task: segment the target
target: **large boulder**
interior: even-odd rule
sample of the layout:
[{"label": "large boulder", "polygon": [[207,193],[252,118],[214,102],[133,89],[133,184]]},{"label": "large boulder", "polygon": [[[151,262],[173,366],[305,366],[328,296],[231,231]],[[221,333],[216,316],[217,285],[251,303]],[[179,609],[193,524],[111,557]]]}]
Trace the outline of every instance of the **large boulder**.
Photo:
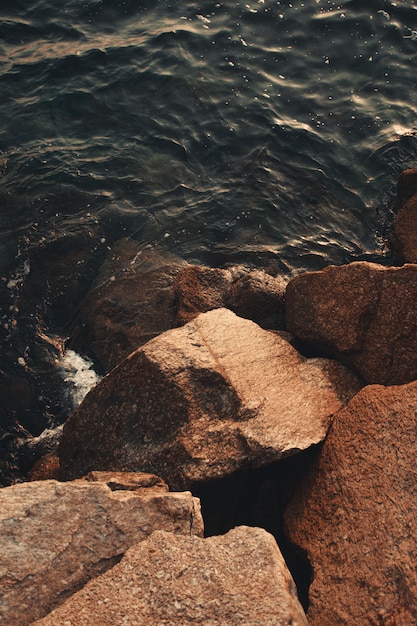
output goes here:
[{"label": "large boulder", "polygon": [[283,327],[285,292],[287,281],[283,276],[273,276],[262,270],[249,270],[243,266],[233,266],[227,269],[214,268],[199,266],[190,266],[183,269],[175,276],[173,284],[176,298],[178,323],[183,324],[193,319],[199,314],[216,308],[227,307],[241,317],[254,321],[264,328],[278,329]]},{"label": "large boulder", "polygon": [[123,239],[113,245],[107,256],[93,287],[80,305],[69,346],[78,352],[87,354],[92,357],[96,366],[103,372],[108,372],[131,352],[152,338],[176,325],[176,311],[173,287],[173,279],[176,273],[186,265],[185,261],[165,250],[146,247],[133,240]]},{"label": "large boulder", "polygon": [[334,420],[318,460],[300,486],[286,513],[286,527],[291,540],[306,551],[314,571],[309,597],[308,621],[311,626],[340,626],[348,624],[380,624],[405,626],[417,623],[417,583],[416,572],[417,550],[417,493],[415,459],[417,455],[417,415],[417,381],[400,387],[368,386],[353,398],[349,405],[338,413]]},{"label": "large boulder", "polygon": [[360,386],[355,376],[338,363],[323,359],[305,359],[279,334],[264,330],[251,321],[242,319],[226,309],[218,309],[201,315],[183,327],[166,332],[131,354],[90,392],[65,425],[58,452],[64,479],[74,478],[94,469],[151,471],[161,475],[173,489],[188,488],[195,483],[225,476],[242,467],[260,466],[305,449],[322,441],[326,434],[332,415],[357,392]]},{"label": "large boulder", "polygon": [[294,583],[273,537],[259,528],[238,527],[225,535],[206,539],[180,537],[158,530],[148,540],[129,549],[119,564],[87,585],[48,616],[36,622],[36,626],[56,626],[60,624],[79,626],[113,626],[120,623],[129,626],[154,626],[178,624],[194,624],[218,626],[307,626],[305,615],[298,601]]},{"label": "large boulder", "polygon": [[406,265],[400,268],[383,266],[366,262],[356,262],[342,266],[330,266],[323,270],[299,275],[288,283],[286,295],[286,317],[288,330],[298,338],[354,367],[366,382],[386,385],[407,383],[417,378],[417,265]]},{"label": "large boulder", "polygon": [[1,553],[0,576],[0,622],[12,626],[23,626],[48,613],[92,578],[102,573],[119,561],[129,547],[145,539],[156,529],[188,535],[203,535],[203,525],[198,500],[189,493],[168,493],[166,485],[155,476],[136,474],[126,476],[108,473],[102,475],[95,473],[87,479],[64,484],[53,480],[18,484],[0,489],[0,535]]}]

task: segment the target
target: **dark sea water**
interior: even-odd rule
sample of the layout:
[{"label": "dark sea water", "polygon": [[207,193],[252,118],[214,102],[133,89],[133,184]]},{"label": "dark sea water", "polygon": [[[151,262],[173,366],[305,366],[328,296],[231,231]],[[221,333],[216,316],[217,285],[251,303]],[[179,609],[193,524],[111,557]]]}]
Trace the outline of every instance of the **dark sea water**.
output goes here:
[{"label": "dark sea water", "polygon": [[[162,0],[2,0],[0,7],[0,289],[1,304],[0,415],[5,438],[23,428],[35,434],[59,421],[60,398],[52,401],[42,383],[53,368],[53,342],[64,334],[68,314],[94,277],[107,249],[118,239],[129,236],[146,246],[159,246],[190,261],[218,265],[242,261],[261,266],[273,258],[286,274],[362,258],[374,259],[385,254],[384,233],[390,221],[398,173],[417,163],[417,10],[410,0],[281,1],[261,0],[187,2]],[[61,277],[77,275],[77,290],[68,290]]]}]

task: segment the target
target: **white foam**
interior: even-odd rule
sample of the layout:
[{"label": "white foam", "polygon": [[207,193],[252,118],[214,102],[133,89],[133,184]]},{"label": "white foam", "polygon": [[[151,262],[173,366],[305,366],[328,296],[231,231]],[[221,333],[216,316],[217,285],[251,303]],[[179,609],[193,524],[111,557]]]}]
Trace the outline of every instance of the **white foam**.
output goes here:
[{"label": "white foam", "polygon": [[66,350],[60,360],[64,381],[68,384],[68,390],[69,396],[74,408],[78,406],[92,387],[93,387],[100,381],[101,377],[93,370],[93,362],[89,359],[84,357],[72,350]]}]

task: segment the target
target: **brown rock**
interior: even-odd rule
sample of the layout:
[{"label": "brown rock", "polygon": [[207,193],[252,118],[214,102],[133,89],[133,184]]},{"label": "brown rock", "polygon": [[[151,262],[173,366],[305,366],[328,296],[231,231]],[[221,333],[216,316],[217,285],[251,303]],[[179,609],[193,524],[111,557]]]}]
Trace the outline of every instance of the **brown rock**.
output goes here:
[{"label": "brown rock", "polygon": [[140,491],[145,494],[149,494],[153,491],[158,492],[169,492],[168,485],[159,477],[153,474],[149,474],[140,472],[119,472],[97,471],[92,471],[82,478],[82,480],[102,483],[107,485],[112,491],[127,490],[136,492]]},{"label": "brown rock", "polygon": [[391,245],[397,262],[402,263],[417,263],[417,193],[406,202],[395,217],[392,225],[391,234]]},{"label": "brown rock", "polygon": [[177,319],[179,324],[184,324],[195,318],[199,314],[215,309],[223,307],[225,295],[233,279],[233,273],[229,270],[197,266],[190,266],[178,273],[174,280],[174,288],[177,307]]},{"label": "brown rock", "polygon": [[401,207],[414,195],[417,193],[417,167],[415,167],[404,171],[400,174],[397,186],[397,205]]},{"label": "brown rock", "polygon": [[37,626],[56,626],[60,624],[79,626],[112,626],[116,624],[154,626],[180,624],[197,624],[207,626],[307,626],[305,615],[298,601],[294,583],[272,535],[259,528],[238,527],[223,536],[206,539],[178,537],[158,530],[146,541],[131,548],[119,564],[89,584],[45,618],[36,622]]},{"label": "brown rock", "polygon": [[393,384],[402,384],[417,378],[417,265],[406,265],[400,268],[382,266],[364,261],[338,267],[331,266],[321,271],[299,275],[288,283],[286,295],[286,317],[288,330],[300,339],[332,355],[355,368],[368,383]]},{"label": "brown rock", "polygon": [[96,364],[105,372],[109,371],[131,352],[162,332],[176,325],[176,312],[172,285],[174,276],[186,263],[168,252],[145,247],[135,241],[125,239],[116,243],[109,253],[94,287],[82,302],[69,346],[78,352],[91,355]]},{"label": "brown rock", "polygon": [[401,626],[417,624],[417,531],[415,522],[417,514],[417,490],[415,472],[417,417],[417,382],[400,387],[369,386],[363,389],[335,418],[317,463],[300,487],[286,514],[286,525],[290,540],[306,550],[314,571],[314,579],[310,588],[310,606],[308,610],[308,621],[311,626],[334,626],[350,624],[379,624]]},{"label": "brown rock", "polygon": [[274,277],[261,270],[253,270],[236,279],[230,286],[225,296],[225,305],[241,317],[252,320],[264,328],[276,329],[284,327],[285,295],[287,280],[281,276]]},{"label": "brown rock", "polygon": [[274,277],[261,270],[248,271],[244,266],[234,266],[228,269],[223,269],[195,266],[190,266],[180,271],[174,278],[174,287],[177,306],[177,323],[181,325],[195,318],[198,314],[222,307],[228,308],[241,317],[253,320],[264,328],[283,328],[283,321],[286,280],[282,276]]},{"label": "brown rock", "polygon": [[[198,502],[190,493],[167,493],[162,483],[158,491],[153,487],[149,492],[123,489],[111,490],[107,484],[113,480],[117,485],[124,481],[118,474],[112,480],[108,474],[105,478],[107,483],[82,480],[71,483],[60,483],[55,480],[17,484],[0,490],[0,543],[2,548],[0,570],[0,622],[12,626],[24,626],[49,612],[87,582],[118,562],[128,547],[147,538],[154,530],[159,529],[177,533],[202,535],[203,525]],[[139,482],[141,477],[128,477],[124,482]]]},{"label": "brown rock", "polygon": [[47,453],[38,460],[34,465],[30,471],[27,478],[31,481],[45,480],[52,479],[57,479],[59,474],[60,467],[59,460],[58,456],[54,453]]},{"label": "brown rock", "polygon": [[251,321],[242,319],[226,309],[218,309],[201,315],[183,327],[166,332],[133,353],[98,384],[87,396],[65,425],[59,449],[62,475],[65,479],[77,477],[92,469],[152,471],[164,478],[171,487],[176,489],[230,474],[242,466],[260,466],[317,444],[325,437],[331,416],[361,388],[356,377],[338,363],[322,359],[305,359],[286,341],[276,333],[265,331]]}]

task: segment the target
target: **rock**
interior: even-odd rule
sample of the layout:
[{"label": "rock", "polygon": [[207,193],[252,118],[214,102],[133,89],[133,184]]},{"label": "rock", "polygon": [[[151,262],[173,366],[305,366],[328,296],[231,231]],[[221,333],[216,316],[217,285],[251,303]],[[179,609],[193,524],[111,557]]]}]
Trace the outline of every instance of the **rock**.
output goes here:
[{"label": "rock", "polygon": [[184,324],[190,321],[200,314],[215,309],[223,307],[225,295],[233,279],[233,273],[229,270],[197,266],[190,266],[178,273],[174,280],[174,289],[177,306],[177,319],[179,324]]},{"label": "rock", "polygon": [[289,282],[286,294],[286,318],[288,330],[298,338],[354,367],[366,382],[386,385],[407,383],[417,378],[417,265],[406,265],[400,268],[383,266],[366,262],[356,262],[338,267],[330,266],[321,271],[299,275]]},{"label": "rock", "polygon": [[399,179],[397,185],[397,200],[396,202],[397,206],[402,207],[411,197],[417,193],[417,167],[415,167],[404,171],[400,174]]},{"label": "rock", "polygon": [[81,304],[70,342],[69,347],[80,353],[88,354],[103,372],[108,372],[131,352],[162,332],[177,325],[173,286],[173,277],[186,263],[178,257],[164,250],[148,248],[133,240],[125,239],[113,245],[103,265],[95,285]]},{"label": "rock", "polygon": [[417,263],[417,192],[405,204],[394,218],[390,235],[390,243],[393,250],[396,261],[400,263]]},{"label": "rock", "polygon": [[[155,530],[160,529],[175,533],[203,535],[203,525],[198,500],[189,493],[167,493],[165,484],[154,477],[129,476],[125,478],[106,474],[103,483],[91,480],[101,478],[94,474],[89,480],[81,480],[70,483],[62,483],[52,480],[17,484],[0,490],[0,541],[2,548],[0,571],[0,622],[12,626],[23,626],[48,613],[93,577],[100,574],[116,563],[130,546],[145,539]],[[144,485],[154,483],[147,492]]]},{"label": "rock", "polygon": [[288,281],[282,276],[278,276],[274,277],[261,270],[253,270],[236,279],[230,286],[225,296],[225,305],[241,317],[252,320],[264,328],[275,329],[284,328],[285,306],[285,294],[286,286]]},{"label": "rock", "polygon": [[321,359],[306,359],[278,334],[264,330],[251,321],[242,319],[226,309],[218,309],[201,315],[183,327],[166,332],[135,351],[96,386],[66,423],[58,450],[62,478],[71,479],[94,469],[151,471],[163,477],[173,489],[189,488],[195,483],[225,476],[242,467],[261,466],[319,443],[325,437],[332,415],[358,391],[361,386],[354,375],[337,362]]},{"label": "rock", "polygon": [[411,625],[417,623],[417,583],[415,566],[417,558],[417,497],[415,459],[417,455],[416,430],[417,382],[395,387],[367,386],[335,417],[317,463],[302,483],[286,514],[286,528],[291,540],[306,551],[315,572],[310,589],[309,625],[313,626],[359,624]]},{"label": "rock", "polygon": [[225,535],[206,539],[180,537],[158,530],[147,540],[129,549],[120,563],[85,587],[45,618],[36,622],[36,626],[54,626],[61,624],[80,626],[112,626],[116,624],[152,626],[179,624],[203,624],[207,626],[288,626],[307,626],[307,620],[296,595],[295,586],[273,537],[260,528],[238,527]]},{"label": "rock", "polygon": [[255,270],[249,271],[242,266],[235,266],[225,269],[196,266],[190,266],[180,271],[174,279],[174,288],[178,311],[177,316],[178,324],[182,325],[195,318],[198,314],[218,308],[227,307],[241,317],[253,320],[264,328],[271,328],[275,329],[283,327],[284,307],[286,280],[280,276],[274,277],[261,270]]},{"label": "rock", "polygon": [[58,456],[54,453],[47,453],[39,459],[35,463],[28,474],[28,480],[33,481],[45,480],[52,479],[57,479],[59,475],[60,467],[59,460]]}]

